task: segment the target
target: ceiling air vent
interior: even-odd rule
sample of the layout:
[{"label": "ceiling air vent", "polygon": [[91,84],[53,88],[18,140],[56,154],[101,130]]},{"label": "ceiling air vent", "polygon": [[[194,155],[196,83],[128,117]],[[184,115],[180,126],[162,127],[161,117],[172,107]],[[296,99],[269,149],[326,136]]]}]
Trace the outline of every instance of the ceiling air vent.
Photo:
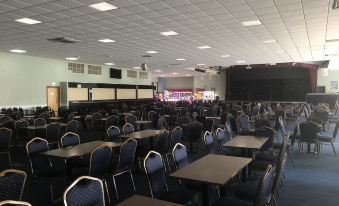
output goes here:
[{"label": "ceiling air vent", "polygon": [[339,7],[339,0],[334,0],[333,7],[333,9],[338,9]]},{"label": "ceiling air vent", "polygon": [[65,37],[56,37],[58,38],[54,38],[46,39],[53,42],[57,42],[69,44],[77,43],[81,42],[81,41]]}]

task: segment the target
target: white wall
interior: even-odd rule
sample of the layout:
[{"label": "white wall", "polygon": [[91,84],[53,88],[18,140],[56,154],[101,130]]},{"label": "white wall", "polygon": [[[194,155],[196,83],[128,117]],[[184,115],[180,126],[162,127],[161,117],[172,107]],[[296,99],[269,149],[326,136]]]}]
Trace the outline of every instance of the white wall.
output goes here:
[{"label": "white wall", "polygon": [[159,91],[163,91],[163,89],[193,89],[194,87],[194,77],[168,77],[170,78],[159,77],[158,79]]},{"label": "white wall", "polygon": [[67,61],[35,57],[23,55],[0,53],[0,106],[27,106],[46,105],[46,86],[51,86],[52,82],[59,86],[59,82],[71,82],[94,83],[128,84],[151,85],[151,74],[149,73],[148,79],[143,79],[127,78],[127,70],[122,68],[122,79],[111,79],[109,76],[109,66],[102,66],[102,75],[93,75],[87,74],[87,65],[85,65],[85,74],[76,74],[67,69]]},{"label": "white wall", "polygon": [[339,92],[338,88],[337,90],[335,90],[331,89],[331,81],[338,81],[339,83],[339,70],[328,70],[328,76],[324,77],[323,75],[322,77],[319,69],[318,72],[317,86],[325,86],[326,88],[326,93],[330,93]]}]

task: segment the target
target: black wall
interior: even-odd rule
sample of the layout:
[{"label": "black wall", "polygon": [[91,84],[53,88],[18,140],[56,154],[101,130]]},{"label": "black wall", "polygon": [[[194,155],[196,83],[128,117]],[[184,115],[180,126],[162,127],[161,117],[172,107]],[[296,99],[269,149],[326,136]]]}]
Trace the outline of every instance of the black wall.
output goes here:
[{"label": "black wall", "polygon": [[229,73],[230,87],[230,94],[231,100],[262,101],[305,101],[306,94],[311,92],[311,83],[308,69],[300,68],[269,68],[255,68],[251,69],[237,68],[231,68]]}]

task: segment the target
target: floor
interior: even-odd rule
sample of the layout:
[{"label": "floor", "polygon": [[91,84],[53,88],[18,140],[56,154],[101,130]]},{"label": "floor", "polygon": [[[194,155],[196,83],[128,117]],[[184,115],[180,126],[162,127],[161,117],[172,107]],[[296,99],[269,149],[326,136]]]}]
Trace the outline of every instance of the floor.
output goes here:
[{"label": "floor", "polygon": [[[294,168],[289,158],[285,171],[286,177],[285,186],[281,193],[278,201],[279,205],[288,206],[302,206],[337,205],[338,201],[336,197],[339,193],[339,157],[334,155],[331,146],[323,144],[321,152],[320,159],[316,159],[316,155],[301,152],[295,147],[293,153],[296,167]],[[24,169],[29,175],[26,187],[24,193],[23,200],[31,202],[33,206],[41,206],[52,205],[49,189],[48,185],[33,183],[30,173],[30,167],[28,158],[26,156],[24,149],[17,148],[13,148],[11,152],[13,160],[13,166],[18,169]],[[143,172],[139,171],[134,174],[138,194],[149,195],[149,187],[145,176]],[[122,176],[118,181],[120,198],[124,199],[133,194],[129,180],[127,177]],[[60,197],[69,182],[58,181],[54,193],[56,197]],[[80,135],[83,142],[89,141],[95,134],[89,134],[82,131]],[[113,188],[110,183],[110,188],[112,201],[109,205],[113,205],[118,202],[115,197],[115,193]],[[7,167],[7,163],[6,158],[0,156],[0,166],[1,170]],[[203,156],[206,152],[201,152],[197,154],[189,154],[192,161]],[[54,164],[63,167],[65,162],[61,159],[53,159]],[[170,188],[176,187],[177,183],[174,179],[169,179]],[[290,121],[288,129],[292,129],[294,123]],[[211,191],[212,196],[216,198],[216,191]],[[87,170],[79,170],[80,173],[87,174]],[[339,152],[338,140],[335,145]],[[63,205],[61,201],[54,205]],[[330,130],[333,131],[333,125]]]}]

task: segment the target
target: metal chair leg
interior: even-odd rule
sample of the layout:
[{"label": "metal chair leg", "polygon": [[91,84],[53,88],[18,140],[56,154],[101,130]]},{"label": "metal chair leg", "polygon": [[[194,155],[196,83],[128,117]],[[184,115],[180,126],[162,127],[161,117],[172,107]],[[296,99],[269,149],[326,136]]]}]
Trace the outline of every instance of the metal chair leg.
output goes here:
[{"label": "metal chair leg", "polygon": [[135,193],[136,191],[136,189],[134,181],[133,175],[130,169],[129,171],[130,175],[133,187],[134,191]]},{"label": "metal chair leg", "polygon": [[109,203],[111,203],[111,199],[109,193],[107,182],[104,178],[103,180],[105,187],[105,188],[107,195],[107,196]]},{"label": "metal chair leg", "polygon": [[117,200],[119,200],[118,190],[117,187],[116,182],[114,174],[112,177],[113,181],[113,183],[115,190]]},{"label": "metal chair leg", "polygon": [[336,152],[334,145],[333,141],[332,143],[331,141],[332,148],[335,155],[336,156],[337,155]]},{"label": "metal chair leg", "polygon": [[291,149],[290,151],[289,151],[292,162],[294,168],[295,168],[295,164],[293,156],[293,153]]}]

